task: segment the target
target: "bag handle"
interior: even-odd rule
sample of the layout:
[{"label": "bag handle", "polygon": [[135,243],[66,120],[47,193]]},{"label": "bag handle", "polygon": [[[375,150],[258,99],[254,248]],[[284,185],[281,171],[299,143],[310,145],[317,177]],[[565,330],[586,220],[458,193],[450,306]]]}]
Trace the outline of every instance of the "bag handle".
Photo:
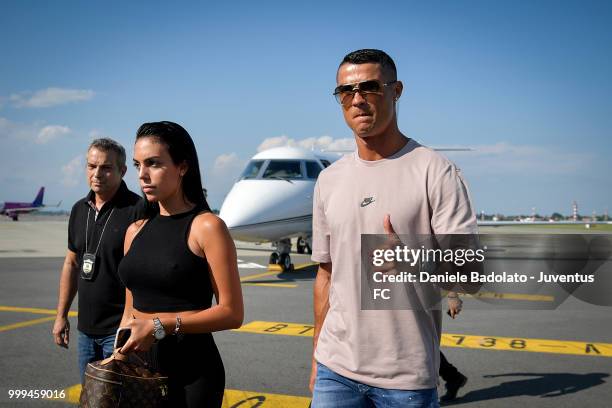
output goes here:
[{"label": "bag handle", "polygon": [[[114,360],[127,362],[129,358],[127,354],[124,354],[120,352],[121,347],[115,347],[111,356],[105,359],[100,362],[101,365],[105,365],[109,363]],[[130,353],[130,357],[134,357],[137,361],[145,367],[148,367],[148,363],[135,353]],[[120,332],[123,328],[120,327],[117,331],[115,337],[114,345],[117,346]]]},{"label": "bag handle", "polygon": [[148,367],[148,363],[143,359],[136,353],[130,353],[128,358],[128,354],[123,354],[119,352],[120,348],[116,348],[111,356],[105,359],[100,362],[101,365],[105,365],[109,363],[114,360],[127,362],[131,358],[135,359],[141,364],[145,367]]}]

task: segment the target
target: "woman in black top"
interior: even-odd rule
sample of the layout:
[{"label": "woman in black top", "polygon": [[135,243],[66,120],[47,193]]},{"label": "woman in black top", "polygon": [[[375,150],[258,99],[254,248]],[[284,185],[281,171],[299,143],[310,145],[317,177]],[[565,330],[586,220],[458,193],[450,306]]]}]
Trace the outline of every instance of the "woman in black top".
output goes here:
[{"label": "woman in black top", "polygon": [[[131,335],[120,353],[138,352],[145,355],[150,364],[168,376],[170,407],[221,407],[225,380],[223,366],[211,332],[241,327],[243,319],[243,302],[238,272],[235,246],[223,221],[211,212],[203,194],[197,154],[191,137],[180,125],[170,122],[144,123],[138,130],[134,150],[134,164],[137,170],[141,187],[149,206],[149,213],[146,219],[138,221],[130,226],[125,237],[125,256],[119,268],[119,274],[126,287],[126,304],[121,326],[131,328]],[[212,306],[213,293],[217,304]]]}]

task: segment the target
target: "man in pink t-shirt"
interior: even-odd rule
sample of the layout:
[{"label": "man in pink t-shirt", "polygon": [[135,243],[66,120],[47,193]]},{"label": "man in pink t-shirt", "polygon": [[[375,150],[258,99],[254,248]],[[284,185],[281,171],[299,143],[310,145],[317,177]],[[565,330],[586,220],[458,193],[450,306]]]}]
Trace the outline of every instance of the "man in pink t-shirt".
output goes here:
[{"label": "man in pink t-shirt", "polygon": [[358,150],[334,163],[320,174],[315,188],[313,204],[313,261],[320,263],[314,287],[314,307],[315,321],[314,348],[310,387],[313,392],[312,408],[385,407],[438,407],[436,387],[440,362],[439,349],[442,317],[440,310],[362,310],[360,301],[361,269],[361,234],[473,234],[477,232],[476,219],[467,187],[458,169],[445,158],[402,134],[397,126],[396,105],[404,87],[398,79],[395,64],[384,51],[367,49],[352,52],[344,58],[338,69],[335,95],[342,108],[345,121],[354,134]]}]

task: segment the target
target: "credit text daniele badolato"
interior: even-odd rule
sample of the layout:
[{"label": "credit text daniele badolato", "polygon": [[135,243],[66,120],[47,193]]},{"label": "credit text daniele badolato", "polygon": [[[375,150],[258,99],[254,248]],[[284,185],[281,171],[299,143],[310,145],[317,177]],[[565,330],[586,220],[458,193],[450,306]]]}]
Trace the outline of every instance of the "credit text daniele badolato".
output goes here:
[{"label": "credit text daniele badolato", "polygon": [[488,273],[472,272],[468,275],[461,272],[437,274],[422,271],[418,273],[408,272],[403,272],[393,273],[376,271],[373,275],[374,282],[379,283],[490,283],[494,282],[499,283],[512,283],[534,281],[540,283],[594,283],[594,275],[582,275],[577,273],[568,275],[546,274],[541,270],[537,281],[536,277],[518,273],[510,273],[504,272],[498,273],[493,271]]},{"label": "credit text daniele badolato", "polygon": [[[380,283],[489,283],[493,282],[506,283],[512,283],[534,281],[538,283],[594,283],[594,276],[590,274],[547,274],[540,270],[538,277],[520,273],[497,272],[493,271],[487,273],[477,272],[455,272],[433,273],[422,270],[418,273],[410,272],[400,272],[394,273],[377,271],[373,273],[373,282]],[[458,268],[468,263],[481,263],[485,260],[484,249],[430,249],[423,247],[414,249],[404,246],[398,246],[394,249],[378,249],[373,251],[372,262],[373,267],[379,267],[386,263],[395,262],[403,262],[413,267],[418,264],[422,265],[442,262],[455,264]]]}]

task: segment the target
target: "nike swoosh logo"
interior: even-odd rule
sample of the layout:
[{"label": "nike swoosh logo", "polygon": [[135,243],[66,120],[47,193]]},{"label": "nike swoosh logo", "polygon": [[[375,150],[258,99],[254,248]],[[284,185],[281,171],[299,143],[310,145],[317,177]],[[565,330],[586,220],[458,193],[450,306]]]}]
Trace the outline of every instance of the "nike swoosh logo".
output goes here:
[{"label": "nike swoosh logo", "polygon": [[366,197],[368,198],[364,198],[360,205],[361,207],[365,207],[370,204],[374,202],[375,201],[374,197]]}]

